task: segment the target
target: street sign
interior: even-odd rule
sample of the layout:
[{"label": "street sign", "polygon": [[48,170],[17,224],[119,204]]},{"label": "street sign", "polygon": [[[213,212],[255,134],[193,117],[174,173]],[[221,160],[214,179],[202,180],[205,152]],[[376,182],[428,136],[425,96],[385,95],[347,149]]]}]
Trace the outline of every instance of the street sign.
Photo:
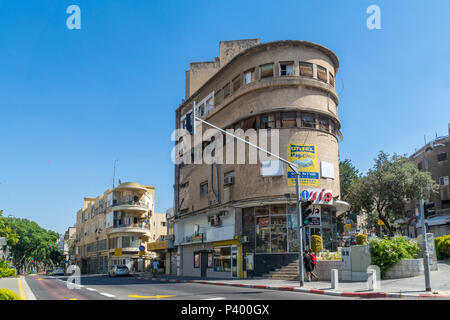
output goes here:
[{"label": "street sign", "polygon": [[352,228],[351,227],[351,224],[345,224],[345,228],[348,229]]},{"label": "street sign", "polygon": [[141,245],[139,248],[140,251],[145,251],[145,246]]},{"label": "street sign", "polygon": [[307,190],[303,190],[301,193],[301,198],[306,200],[307,199],[309,198],[309,192]]},{"label": "street sign", "polygon": [[384,222],[382,220],[378,219],[377,224],[380,225],[384,225]]},{"label": "street sign", "polygon": [[139,256],[141,256],[145,255],[145,251],[139,251]]},{"label": "street sign", "polygon": [[114,255],[117,256],[122,256],[122,248],[115,248]]}]

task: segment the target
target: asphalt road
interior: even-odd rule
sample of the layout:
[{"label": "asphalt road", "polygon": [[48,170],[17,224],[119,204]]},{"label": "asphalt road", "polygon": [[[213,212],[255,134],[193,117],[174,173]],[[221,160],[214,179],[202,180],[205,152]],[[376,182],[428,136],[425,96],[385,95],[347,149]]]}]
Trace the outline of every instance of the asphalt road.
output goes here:
[{"label": "asphalt road", "polygon": [[37,300],[108,300],[112,299],[127,300],[220,300],[332,300],[353,300],[354,298],[321,295],[306,293],[246,288],[190,283],[174,283],[149,281],[132,277],[109,278],[108,276],[81,276],[81,288],[77,289],[67,289],[67,276],[39,276],[27,276],[26,280]]}]

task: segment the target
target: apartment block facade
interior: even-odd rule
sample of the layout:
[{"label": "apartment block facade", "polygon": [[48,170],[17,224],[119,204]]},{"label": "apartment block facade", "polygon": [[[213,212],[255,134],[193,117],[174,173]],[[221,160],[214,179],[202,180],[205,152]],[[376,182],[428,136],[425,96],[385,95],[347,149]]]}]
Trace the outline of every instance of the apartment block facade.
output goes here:
[{"label": "apartment block facade", "polygon": [[[292,150],[304,150],[318,157],[314,166],[316,173],[302,178],[306,185],[301,186],[302,196],[313,200],[315,220],[305,230],[305,246],[309,247],[311,234],[321,234],[325,249],[337,250],[336,216],[346,211],[350,205],[340,200],[338,140],[342,138],[338,116],[339,97],[335,89],[335,79],[339,64],[338,58],[331,50],[312,42],[291,40],[261,43],[259,39],[220,41],[219,56],[213,61],[191,63],[186,75],[186,97],[175,113],[175,124],[177,129],[189,128],[194,105],[196,114],[204,120],[222,129],[262,132],[266,130],[269,138],[277,128],[279,141],[267,143],[266,149],[288,159]],[[177,248],[177,275],[234,278],[262,274],[287,264],[298,258],[298,246],[295,186],[292,182],[292,174],[286,164],[272,159],[251,164],[249,147],[240,155],[236,145],[230,162],[223,148],[234,142],[223,135],[202,140],[202,152],[209,151],[226,159],[224,163],[200,164],[185,162],[175,164],[174,229],[175,244]],[[205,136],[209,126],[196,124],[196,128]],[[175,141],[176,146],[184,142],[182,137]],[[245,154],[245,164],[237,160]]]},{"label": "apartment block facade", "polygon": [[126,182],[105,191],[103,195],[93,198],[84,198],[84,207],[77,212],[75,246],[75,261],[71,261],[79,266],[82,273],[106,273],[113,264],[126,264],[130,270],[142,271],[147,270],[150,263],[150,254],[146,251],[147,245],[156,234],[152,227],[152,223],[156,225],[152,218],[154,209],[155,190],[153,186],[142,185],[132,182]]}]

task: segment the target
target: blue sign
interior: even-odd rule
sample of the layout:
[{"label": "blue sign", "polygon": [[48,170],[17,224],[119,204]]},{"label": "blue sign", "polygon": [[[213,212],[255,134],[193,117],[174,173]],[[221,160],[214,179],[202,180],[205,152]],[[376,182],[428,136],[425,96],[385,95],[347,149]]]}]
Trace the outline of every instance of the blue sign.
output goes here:
[{"label": "blue sign", "polygon": [[140,251],[145,251],[145,247],[141,245],[139,248]]},{"label": "blue sign", "polygon": [[307,190],[303,190],[301,193],[302,200],[303,199],[308,199],[309,197],[309,192]]}]

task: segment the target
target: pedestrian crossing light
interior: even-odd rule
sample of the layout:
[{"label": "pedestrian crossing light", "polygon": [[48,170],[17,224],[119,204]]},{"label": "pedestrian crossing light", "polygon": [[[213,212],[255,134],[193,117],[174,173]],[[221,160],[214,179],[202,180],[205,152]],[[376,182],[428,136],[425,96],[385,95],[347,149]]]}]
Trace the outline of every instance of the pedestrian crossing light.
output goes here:
[{"label": "pedestrian crossing light", "polygon": [[312,201],[307,201],[303,202],[302,200],[301,205],[302,221],[303,225],[308,225],[310,221],[310,219],[309,217],[312,212],[312,209],[309,208],[312,203]]},{"label": "pedestrian crossing light", "polygon": [[435,210],[434,209],[435,205],[434,202],[427,202],[429,203],[424,203],[424,207],[423,210],[424,214],[424,218],[427,219],[431,216],[435,214]]}]

